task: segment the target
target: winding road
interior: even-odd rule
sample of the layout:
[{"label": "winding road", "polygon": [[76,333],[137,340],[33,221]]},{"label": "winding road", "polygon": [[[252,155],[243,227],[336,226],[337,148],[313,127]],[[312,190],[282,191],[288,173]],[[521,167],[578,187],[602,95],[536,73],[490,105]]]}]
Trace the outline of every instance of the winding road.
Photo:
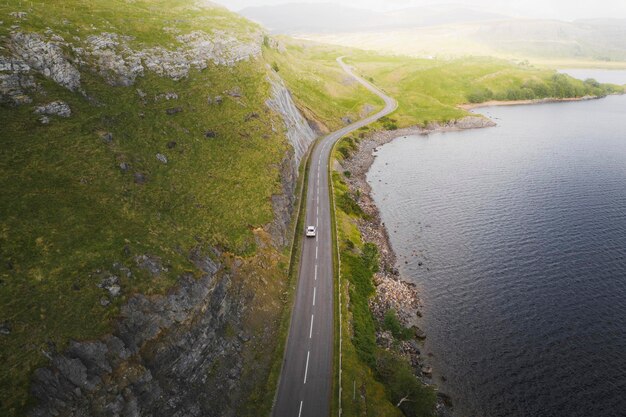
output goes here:
[{"label": "winding road", "polygon": [[331,212],[329,190],[329,163],[331,150],[334,143],[342,137],[391,113],[397,108],[397,102],[377,88],[353,73],[352,69],[339,57],[337,61],[344,71],[353,77],[366,88],[383,99],[385,103],[384,109],[373,115],[358,121],[328,135],[318,142],[310,156],[310,166],[308,176],[306,208],[306,225],[315,225],[317,229],[317,237],[304,239],[300,262],[300,268],[290,326],[278,389],[273,411],[274,417],[322,417],[330,414],[333,371],[334,325],[333,317],[334,311],[333,259],[331,225]]}]

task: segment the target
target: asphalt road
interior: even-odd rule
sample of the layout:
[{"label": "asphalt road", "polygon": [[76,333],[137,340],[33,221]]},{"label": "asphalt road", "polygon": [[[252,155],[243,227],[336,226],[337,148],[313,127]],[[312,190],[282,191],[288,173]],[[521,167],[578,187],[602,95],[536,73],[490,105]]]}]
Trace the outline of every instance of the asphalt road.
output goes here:
[{"label": "asphalt road", "polygon": [[306,216],[306,226],[314,224],[317,228],[317,237],[305,237],[301,254],[299,275],[287,343],[277,395],[273,411],[274,417],[322,417],[330,414],[331,392],[333,373],[334,324],[333,320],[334,308],[333,262],[331,226],[331,210],[329,196],[329,181],[328,168],[330,152],[334,143],[343,136],[371,123],[395,110],[398,103],[381,91],[353,73],[351,69],[338,57],[338,62],[345,71],[368,89],[382,98],[385,102],[385,108],[377,113],[330,134],[318,142],[312,153],[307,187]]}]

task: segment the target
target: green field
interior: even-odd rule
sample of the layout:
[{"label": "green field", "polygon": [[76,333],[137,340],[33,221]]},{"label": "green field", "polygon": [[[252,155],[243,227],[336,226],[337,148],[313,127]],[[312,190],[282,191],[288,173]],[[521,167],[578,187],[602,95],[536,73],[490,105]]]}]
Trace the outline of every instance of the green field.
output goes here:
[{"label": "green field", "polygon": [[522,100],[529,99],[581,97],[587,95],[604,95],[623,91],[623,86],[599,85],[592,81],[586,82],[575,79],[548,69],[536,68],[526,63],[515,63],[493,58],[466,58],[451,60],[432,60],[403,57],[382,56],[369,53],[353,54],[347,61],[355,65],[363,76],[375,83],[399,101],[399,109],[392,117],[397,119],[399,127],[425,124],[431,121],[447,121],[457,119],[467,114],[456,106],[467,103],[478,103],[490,100]]}]

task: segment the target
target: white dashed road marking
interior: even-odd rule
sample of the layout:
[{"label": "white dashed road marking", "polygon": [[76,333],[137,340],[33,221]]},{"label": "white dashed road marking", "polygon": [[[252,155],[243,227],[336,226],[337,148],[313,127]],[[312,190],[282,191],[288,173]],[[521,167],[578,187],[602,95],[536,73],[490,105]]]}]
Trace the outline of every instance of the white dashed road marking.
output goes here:
[{"label": "white dashed road marking", "polygon": [[310,340],[312,337],[312,332],[314,319],[314,315],[312,314],[311,318],[310,331]]},{"label": "white dashed road marking", "polygon": [[305,370],[304,380],[304,384],[306,384],[308,371],[309,358],[310,356],[310,351],[308,351],[307,354],[307,358]]}]

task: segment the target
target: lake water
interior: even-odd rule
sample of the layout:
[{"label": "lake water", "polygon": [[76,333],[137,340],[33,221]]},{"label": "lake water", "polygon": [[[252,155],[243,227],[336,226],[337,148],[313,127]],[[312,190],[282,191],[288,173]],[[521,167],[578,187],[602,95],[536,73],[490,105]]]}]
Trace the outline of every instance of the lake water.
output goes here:
[{"label": "lake water", "polygon": [[583,102],[488,108],[479,110],[499,123],[497,128],[402,138],[382,147],[367,177],[398,256],[401,273],[415,282],[422,291],[423,311],[422,326],[427,336],[423,354],[429,354],[437,385],[454,399],[456,414],[466,417],[609,417],[626,416],[626,96]]},{"label": "lake water", "polygon": [[602,83],[610,83],[622,85],[626,83],[626,71],[622,70],[587,69],[562,69],[558,71],[567,74],[575,78],[582,79],[592,78]]}]

